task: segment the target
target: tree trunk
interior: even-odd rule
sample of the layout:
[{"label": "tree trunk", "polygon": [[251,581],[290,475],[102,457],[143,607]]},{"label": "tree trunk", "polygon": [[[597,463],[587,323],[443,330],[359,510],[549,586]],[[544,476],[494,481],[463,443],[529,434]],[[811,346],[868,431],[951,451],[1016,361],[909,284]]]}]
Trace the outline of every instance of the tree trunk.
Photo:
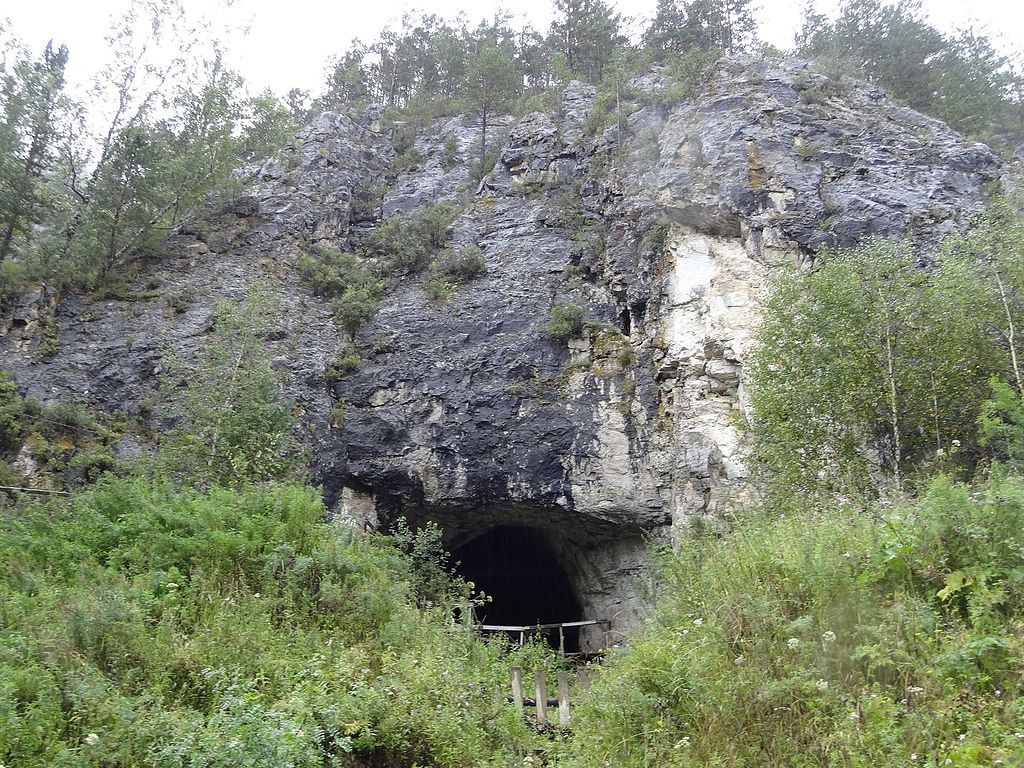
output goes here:
[{"label": "tree trunk", "polygon": [[1014,324],[1005,287],[997,265],[993,265],[993,270],[999,290],[1002,305],[1007,321],[1007,338],[1018,394],[1024,394],[1024,383],[1022,383],[1022,377],[1015,342],[1015,324]]},{"label": "tree trunk", "polygon": [[895,376],[895,355],[893,341],[893,325],[890,310],[885,304],[885,300],[881,288],[879,288],[878,295],[886,314],[885,339],[890,419],[893,441],[893,463],[894,479],[897,491],[902,493],[901,463],[901,456],[902,446],[899,426],[898,397]]},{"label": "tree trunk", "polygon": [[0,263],[3,263],[6,259],[9,253],[11,243],[13,238],[15,215],[13,215],[8,223],[3,236],[2,244],[0,244]]},{"label": "tree trunk", "polygon": [[483,178],[486,172],[484,166],[486,158],[486,140],[487,126],[488,108],[485,100],[482,110],[482,125],[481,136],[480,159],[480,177]]}]

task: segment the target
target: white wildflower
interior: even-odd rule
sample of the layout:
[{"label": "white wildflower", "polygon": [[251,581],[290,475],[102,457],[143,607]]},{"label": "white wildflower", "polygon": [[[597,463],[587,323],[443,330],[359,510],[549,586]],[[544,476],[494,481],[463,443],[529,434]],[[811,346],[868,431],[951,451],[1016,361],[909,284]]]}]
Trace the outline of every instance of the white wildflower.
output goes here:
[{"label": "white wildflower", "polygon": [[816,686],[819,691],[825,691],[830,687],[827,681],[823,679],[819,679],[816,683]]},{"label": "white wildflower", "polygon": [[89,746],[95,746],[99,741],[99,736],[95,733],[90,733],[84,738],[84,743]]},{"label": "white wildflower", "polygon": [[698,618],[694,619],[693,624],[697,626],[701,626],[702,625],[704,620],[701,618]]},{"label": "white wildflower", "polygon": [[800,639],[793,637],[788,639],[786,644],[790,650],[797,650],[800,645]]},{"label": "white wildflower", "polygon": [[821,635],[823,643],[830,643],[834,642],[837,638],[835,632],[828,630]]}]

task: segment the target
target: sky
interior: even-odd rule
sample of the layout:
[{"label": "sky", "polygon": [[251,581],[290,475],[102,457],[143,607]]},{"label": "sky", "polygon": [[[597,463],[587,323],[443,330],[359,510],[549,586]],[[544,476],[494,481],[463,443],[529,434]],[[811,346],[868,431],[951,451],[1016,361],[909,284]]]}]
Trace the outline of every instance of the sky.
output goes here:
[{"label": "sky", "polygon": [[[354,37],[369,41],[383,27],[409,10],[426,10],[447,17],[463,11],[471,21],[491,16],[501,7],[537,29],[546,29],[552,16],[550,0],[297,0],[233,0],[228,8],[218,8],[209,0],[182,0],[189,11],[210,16],[223,30],[231,65],[245,77],[255,91],[269,87],[280,95],[295,86],[317,93],[325,79],[327,59],[347,48]],[[122,13],[130,0],[5,0],[0,5],[0,18],[9,17],[14,33],[33,49],[39,50],[50,38],[70,48],[72,79],[85,79],[101,67],[108,53],[103,39],[110,17]],[[1024,2],[1016,0],[924,0],[923,6],[933,23],[946,30],[970,26],[985,28],[1008,54],[1024,53]],[[757,15],[762,39],[782,49],[790,47],[801,18],[802,0],[760,0]],[[636,19],[636,29],[655,12],[656,0],[614,0],[621,14]],[[836,0],[818,0],[818,7],[827,12],[836,6]]]}]

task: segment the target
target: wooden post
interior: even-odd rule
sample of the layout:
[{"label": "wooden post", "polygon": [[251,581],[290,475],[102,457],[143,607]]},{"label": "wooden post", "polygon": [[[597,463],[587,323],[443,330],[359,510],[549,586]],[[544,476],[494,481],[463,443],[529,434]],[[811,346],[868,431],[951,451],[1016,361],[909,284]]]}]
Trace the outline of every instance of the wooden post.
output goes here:
[{"label": "wooden post", "polygon": [[535,688],[536,714],[537,726],[540,728],[546,728],[548,724],[547,703],[547,689],[545,673],[541,667],[535,670]]},{"label": "wooden post", "polygon": [[563,670],[558,673],[558,678],[557,682],[558,690],[558,704],[559,726],[565,728],[569,726],[571,719],[569,696],[569,686],[567,673]]},{"label": "wooden post", "polygon": [[577,672],[577,678],[579,685],[582,690],[589,690],[590,686],[590,674],[588,669],[584,668],[580,668]]},{"label": "wooden post", "polygon": [[524,715],[523,695],[522,680],[522,668],[515,667],[511,671],[511,681],[513,700],[517,714],[521,720]]},{"label": "wooden post", "polygon": [[564,627],[560,625],[558,629],[559,633],[560,650],[560,654],[563,659],[565,656],[565,648]]},{"label": "wooden post", "polygon": [[468,639],[471,639],[475,628],[475,620],[474,620],[472,603],[467,601],[463,603],[460,607],[461,616],[466,634]]}]

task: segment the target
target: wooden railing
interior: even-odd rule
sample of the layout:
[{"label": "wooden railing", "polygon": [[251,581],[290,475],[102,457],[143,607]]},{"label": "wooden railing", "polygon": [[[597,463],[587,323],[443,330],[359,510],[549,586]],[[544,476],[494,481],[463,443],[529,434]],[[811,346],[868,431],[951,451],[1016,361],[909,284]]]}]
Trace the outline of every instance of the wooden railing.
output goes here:
[{"label": "wooden railing", "polygon": [[[557,629],[559,640],[559,649],[563,656],[565,655],[565,629],[572,628],[581,628],[591,626],[602,626],[606,632],[610,629],[611,622],[607,620],[585,620],[580,621],[540,624],[526,626],[516,625],[477,625],[478,630],[484,632],[503,632],[514,636],[518,634],[518,641],[520,645],[524,644],[526,637],[531,635],[552,633]],[[602,642],[602,646],[608,644]]]}]

